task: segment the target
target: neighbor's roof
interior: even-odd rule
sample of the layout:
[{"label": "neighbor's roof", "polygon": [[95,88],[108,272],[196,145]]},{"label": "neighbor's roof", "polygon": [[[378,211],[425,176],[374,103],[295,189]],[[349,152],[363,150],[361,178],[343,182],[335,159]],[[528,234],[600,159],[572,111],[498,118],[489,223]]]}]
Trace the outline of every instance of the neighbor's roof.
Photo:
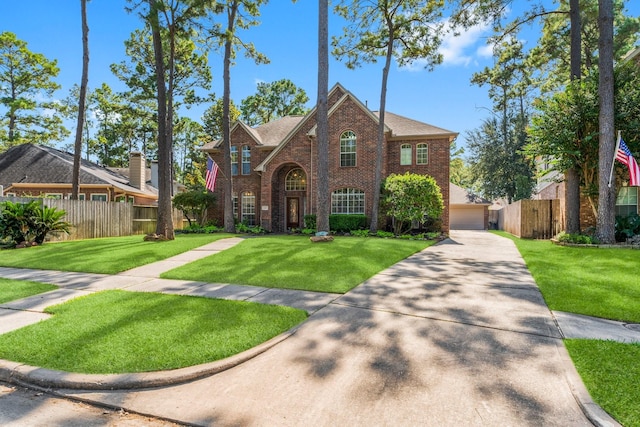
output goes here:
[{"label": "neighbor's roof", "polygon": [[[20,183],[47,184],[72,184],[73,155],[50,147],[32,144],[22,144],[11,148],[0,155],[0,184],[7,188],[14,184]],[[112,186],[128,193],[157,197],[157,191],[154,187],[147,186],[148,190],[144,191],[129,185],[129,178],[88,161],[81,160],[80,174],[79,178],[80,184],[91,184]]]},{"label": "neighbor's roof", "polygon": [[449,201],[450,205],[486,205],[488,206],[492,204],[491,202],[485,199],[471,193],[455,184],[450,183],[449,196]]}]

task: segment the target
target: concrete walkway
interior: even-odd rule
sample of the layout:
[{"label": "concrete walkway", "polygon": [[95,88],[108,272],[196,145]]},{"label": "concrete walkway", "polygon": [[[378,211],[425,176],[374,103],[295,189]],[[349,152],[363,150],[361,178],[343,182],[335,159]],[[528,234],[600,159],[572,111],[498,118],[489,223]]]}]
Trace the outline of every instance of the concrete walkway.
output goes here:
[{"label": "concrete walkway", "polygon": [[[279,338],[263,349],[211,376],[194,380],[174,371],[152,374],[164,380],[178,379],[187,383],[150,389],[109,391],[63,388],[87,378],[5,363],[0,371],[40,381],[63,396],[194,425],[525,425],[546,426],[617,425],[614,421],[590,400],[563,346],[557,320],[574,326],[573,316],[553,315],[548,309],[512,241],[484,232],[452,232],[449,240],[421,252],[385,270],[343,296],[193,282],[163,280],[152,277],[182,261],[174,259],[113,276],[6,269],[0,269],[0,276],[60,284],[61,289],[44,297],[33,297],[0,307],[1,324],[14,313],[37,312],[42,305],[99,289],[119,288],[244,299],[295,306],[309,310],[312,315],[293,335]],[[622,325],[606,323],[595,328],[599,332],[624,329],[640,342],[640,334]],[[131,382],[133,376],[113,378],[114,384]]]}]

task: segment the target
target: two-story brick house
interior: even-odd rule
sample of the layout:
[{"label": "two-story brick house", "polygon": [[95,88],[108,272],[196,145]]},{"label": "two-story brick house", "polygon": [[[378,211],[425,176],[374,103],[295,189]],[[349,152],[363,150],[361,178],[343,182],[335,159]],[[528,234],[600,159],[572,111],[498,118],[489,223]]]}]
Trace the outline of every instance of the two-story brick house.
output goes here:
[{"label": "two-story brick house", "polygon": [[[270,231],[279,232],[304,226],[303,215],[316,213],[317,175],[316,109],[303,116],[288,116],[260,126],[252,128],[239,121],[231,127],[231,143],[234,215],[238,221],[261,226]],[[338,83],[329,93],[329,176],[332,214],[364,214],[370,217],[373,203],[378,117],[377,113],[371,111],[351,93]],[[457,133],[391,113],[385,112],[385,136],[383,166],[383,178],[392,173],[402,174],[408,172],[433,176],[441,189],[445,206],[442,218],[442,231],[449,232],[449,175],[450,145]],[[217,141],[201,148],[217,163],[222,163],[221,141]],[[218,203],[210,214],[222,225],[224,208],[223,203]],[[219,174],[215,192],[221,202],[225,200],[221,181],[230,178]]]}]

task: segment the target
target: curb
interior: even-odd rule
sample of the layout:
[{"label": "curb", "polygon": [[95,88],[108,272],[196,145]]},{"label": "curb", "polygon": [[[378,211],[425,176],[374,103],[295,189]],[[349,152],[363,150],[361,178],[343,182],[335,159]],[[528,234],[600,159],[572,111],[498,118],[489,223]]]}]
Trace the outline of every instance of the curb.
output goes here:
[{"label": "curb", "polygon": [[563,362],[565,374],[570,390],[583,413],[596,427],[621,427],[623,426],[612,417],[597,404],[593,401],[573,363],[571,358],[562,340],[560,340],[557,345],[558,352],[560,357]]},{"label": "curb", "polygon": [[82,374],[46,369],[0,359],[0,381],[11,383],[23,386],[33,386],[48,389],[64,389],[101,391],[108,390],[127,390],[153,388],[175,385],[214,375],[239,365],[263,353],[293,335],[301,325],[299,325],[263,343],[236,355],[217,361],[173,370],[123,374]]}]

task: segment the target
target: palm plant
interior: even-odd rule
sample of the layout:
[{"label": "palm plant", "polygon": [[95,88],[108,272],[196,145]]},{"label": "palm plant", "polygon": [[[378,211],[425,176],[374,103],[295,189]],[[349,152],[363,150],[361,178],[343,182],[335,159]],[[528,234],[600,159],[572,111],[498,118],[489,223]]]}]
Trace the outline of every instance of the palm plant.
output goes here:
[{"label": "palm plant", "polygon": [[65,232],[69,234],[71,224],[62,220],[66,212],[53,207],[41,207],[39,201],[31,201],[27,203],[16,203],[8,201],[0,204],[0,241],[4,242],[3,246],[14,247],[22,243],[30,244],[31,243],[42,244],[49,233]]}]

